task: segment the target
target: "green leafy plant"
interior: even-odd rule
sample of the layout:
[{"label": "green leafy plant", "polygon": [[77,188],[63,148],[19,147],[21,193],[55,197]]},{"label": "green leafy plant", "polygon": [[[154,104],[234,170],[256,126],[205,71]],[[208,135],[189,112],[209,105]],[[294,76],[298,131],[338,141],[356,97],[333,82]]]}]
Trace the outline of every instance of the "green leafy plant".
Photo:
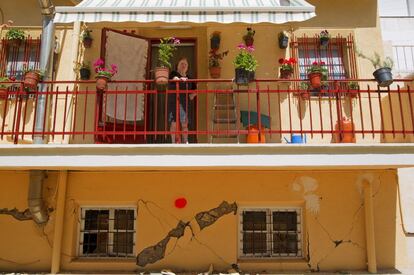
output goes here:
[{"label": "green leafy plant", "polygon": [[12,79],[7,77],[0,77],[0,89],[4,90],[8,88],[11,84],[1,83],[2,82],[8,82],[13,81],[16,79]]},{"label": "green leafy plant", "polygon": [[11,40],[24,40],[26,36],[25,32],[23,30],[15,28],[12,28],[8,30],[6,34],[6,39]]},{"label": "green leafy plant", "polygon": [[256,49],[252,46],[247,46],[243,44],[239,44],[237,48],[241,51],[237,54],[233,63],[236,69],[243,69],[247,71],[255,71],[258,65],[257,61],[252,54],[252,52]]},{"label": "green leafy plant", "polygon": [[388,68],[392,69],[394,64],[394,62],[390,57],[386,57],[383,61],[380,56],[376,51],[372,57],[367,56],[361,52],[357,50],[357,55],[362,58],[370,61],[375,69],[384,68]]},{"label": "green leafy plant", "polygon": [[249,27],[245,30],[247,30],[247,32],[243,37],[244,40],[251,38],[253,38],[255,34],[255,30],[254,30],[250,27]]},{"label": "green leafy plant", "polygon": [[311,66],[307,69],[307,73],[309,74],[316,73],[321,73],[322,75],[327,77],[327,75],[328,71],[326,67],[325,62],[320,62],[314,61]]},{"label": "green leafy plant", "polygon": [[173,53],[176,49],[176,46],[180,44],[180,40],[174,37],[167,37],[160,39],[160,41],[158,53],[158,58],[159,66],[162,67],[166,67],[171,68],[171,65],[170,60],[173,55]]},{"label": "green leafy plant", "polygon": [[359,84],[356,82],[349,82],[348,85],[348,89],[351,90],[358,90],[359,88]]},{"label": "green leafy plant", "polygon": [[210,50],[209,55],[209,67],[220,67],[220,60],[221,60],[226,56],[227,56],[229,52],[228,50],[224,52],[218,54],[216,50]]},{"label": "green leafy plant", "polygon": [[327,30],[323,30],[320,34],[319,37],[321,38],[330,39],[331,36]]},{"label": "green leafy plant", "polygon": [[88,29],[84,29],[81,34],[81,39],[83,40],[87,39],[91,39],[92,38],[91,33],[92,31]]}]

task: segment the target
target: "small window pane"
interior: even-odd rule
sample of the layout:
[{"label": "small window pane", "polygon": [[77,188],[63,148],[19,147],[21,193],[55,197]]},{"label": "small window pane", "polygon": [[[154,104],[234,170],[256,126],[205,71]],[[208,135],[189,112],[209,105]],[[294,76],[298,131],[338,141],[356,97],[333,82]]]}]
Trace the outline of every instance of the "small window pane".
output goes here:
[{"label": "small window pane", "polygon": [[243,212],[243,230],[245,230],[266,231],[266,212],[264,211],[247,211]]},{"label": "small window pane", "polygon": [[273,230],[278,231],[297,231],[297,213],[295,212],[286,212],[276,211],[278,212],[273,212]]},{"label": "small window pane", "polygon": [[109,211],[107,210],[86,210],[85,215],[85,230],[108,230]]},{"label": "small window pane", "polygon": [[127,232],[129,233],[114,233],[114,243],[113,252],[116,253],[130,254],[133,253],[133,235],[132,231],[131,233]]},{"label": "small window pane", "polygon": [[106,233],[84,233],[83,252],[83,254],[105,254],[107,253],[108,245],[108,234]]},{"label": "small window pane", "polygon": [[126,230],[133,230],[134,226],[134,211],[132,210],[115,210],[115,226],[114,224],[115,229]]},{"label": "small window pane", "polygon": [[267,251],[267,234],[265,233],[244,233],[243,236],[243,253],[246,254],[265,254]]},{"label": "small window pane", "polygon": [[277,253],[281,254],[286,253],[292,253],[297,254],[298,250],[298,243],[297,236],[296,234],[282,233],[274,233],[273,236],[273,253]]}]

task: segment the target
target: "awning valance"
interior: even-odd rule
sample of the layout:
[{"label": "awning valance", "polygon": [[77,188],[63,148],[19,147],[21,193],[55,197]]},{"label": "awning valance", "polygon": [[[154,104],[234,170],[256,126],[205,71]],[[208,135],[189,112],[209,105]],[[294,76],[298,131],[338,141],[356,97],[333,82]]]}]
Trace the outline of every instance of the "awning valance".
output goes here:
[{"label": "awning valance", "polygon": [[282,23],[294,21],[303,21],[311,18],[315,16],[315,8],[304,0],[84,0],[75,7],[56,7],[55,23],[69,23],[77,21],[90,22],[125,22],[129,21],[138,22],[161,22],[176,23],[181,22],[204,23],[212,22],[219,23],[230,23],[239,22],[251,24],[254,23]]}]

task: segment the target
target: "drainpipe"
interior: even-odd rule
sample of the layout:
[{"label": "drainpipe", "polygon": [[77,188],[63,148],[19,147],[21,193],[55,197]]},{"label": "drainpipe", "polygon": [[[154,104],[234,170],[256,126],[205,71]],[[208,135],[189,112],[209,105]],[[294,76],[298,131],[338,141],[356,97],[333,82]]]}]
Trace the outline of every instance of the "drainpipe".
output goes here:
[{"label": "drainpipe", "polygon": [[[42,15],[43,26],[42,31],[40,65],[40,69],[45,72],[44,80],[50,80],[52,75],[52,65],[54,41],[54,25],[53,20],[55,12],[54,7],[51,0],[39,0],[39,3]],[[30,170],[30,176],[28,200],[28,205],[34,221],[38,224],[43,224],[47,222],[49,218],[43,199],[42,193],[43,187],[43,183],[46,171]],[[36,109],[35,128],[35,132],[39,133],[43,131],[46,112],[46,105],[45,107],[46,96],[41,94],[47,90],[46,84],[41,84],[38,97]],[[42,135],[34,135],[34,144],[43,144],[44,142]]]}]

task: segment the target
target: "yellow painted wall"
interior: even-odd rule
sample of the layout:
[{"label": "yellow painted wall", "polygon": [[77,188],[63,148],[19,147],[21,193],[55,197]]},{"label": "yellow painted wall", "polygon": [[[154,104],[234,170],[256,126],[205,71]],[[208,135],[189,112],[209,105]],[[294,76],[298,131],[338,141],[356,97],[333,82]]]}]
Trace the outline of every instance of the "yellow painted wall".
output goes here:
[{"label": "yellow painted wall", "polygon": [[[196,213],[217,207],[222,201],[235,202],[240,206],[298,206],[303,208],[305,251],[306,256],[309,247],[311,268],[326,271],[349,270],[366,270],[364,215],[361,175],[371,172],[374,176],[373,189],[374,193],[375,233],[378,268],[394,268],[396,261],[396,184],[395,171],[321,171],[317,172],[301,171],[178,171],[144,172],[69,172],[66,201],[62,256],[62,271],[132,271],[143,270],[135,265],[135,261],[116,260],[100,261],[76,258],[79,227],[79,206],[132,206],[137,208],[138,213],[136,238],[137,242],[136,253],[161,240],[180,220],[193,222]],[[239,263],[242,270],[246,272],[299,270],[308,271],[307,260],[265,260],[261,261],[237,260],[237,231],[238,217],[230,214],[219,219],[216,223],[200,232],[196,231],[196,239],[191,240],[191,234],[188,229],[174,250],[171,244],[167,249],[167,256],[160,262],[147,266],[145,270],[158,270],[168,268],[177,271],[206,271],[211,263],[219,271],[227,271],[232,263]],[[52,242],[54,214],[52,213],[50,222],[45,228],[45,234],[31,222],[17,222],[8,216],[0,215],[0,270],[7,271],[27,270],[48,271],[51,251],[45,236]],[[0,172],[0,181],[14,183],[0,185],[1,203],[0,208],[17,208],[21,210],[27,208],[27,173]],[[53,207],[56,188],[56,173],[49,173],[44,192]],[[174,199],[184,197],[189,201],[185,209],[174,209]],[[344,243],[335,248],[334,240]],[[315,185],[305,183],[313,180],[305,177],[314,178]]]}]

